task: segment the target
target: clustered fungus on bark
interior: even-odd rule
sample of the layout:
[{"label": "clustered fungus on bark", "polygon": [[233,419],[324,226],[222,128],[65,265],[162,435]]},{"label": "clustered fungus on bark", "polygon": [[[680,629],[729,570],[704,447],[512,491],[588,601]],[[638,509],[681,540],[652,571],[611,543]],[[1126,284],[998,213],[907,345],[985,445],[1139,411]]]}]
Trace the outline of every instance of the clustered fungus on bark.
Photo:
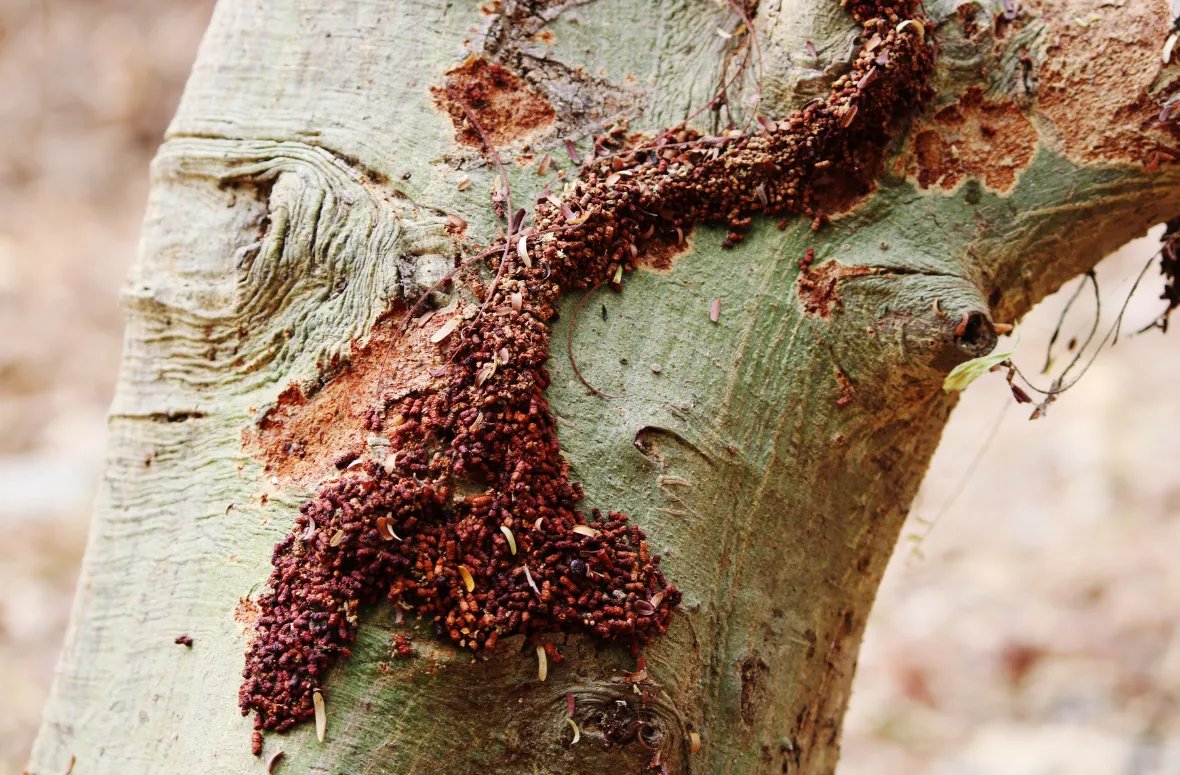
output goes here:
[{"label": "clustered fungus on bark", "polygon": [[835,181],[868,187],[878,171],[890,124],[900,111],[921,102],[934,64],[927,23],[912,0],[843,0],[863,29],[863,44],[850,72],[836,80],[829,96],[782,120],[761,119],[756,131],[704,137],[678,127],[636,147],[612,151],[603,142],[563,193],[538,200],[530,227],[521,230],[524,212],[510,213],[509,239],[494,246],[496,277],[481,293],[481,304],[460,304],[431,318],[432,338],[447,360],[437,373],[442,388],[404,399],[384,426],[394,450],[384,464],[356,463],[303,506],[294,529],[274,550],[272,572],[247,656],[239,698],[242,714],[256,713],[255,728],[282,731],[311,716],[327,670],[356,641],[358,606],[384,599],[432,619],[436,634],[470,650],[490,649],[503,636],[560,630],[584,632],[606,641],[637,646],[666,631],[681,593],[667,582],[642,530],[620,513],[582,515],[576,508],[582,494],[559,450],[554,416],[545,398],[551,323],[561,292],[620,280],[650,246],[682,240],[687,229],[700,221],[726,224],[731,244],[739,242],[757,214],[781,217],[798,213],[822,221],[818,192]]}]

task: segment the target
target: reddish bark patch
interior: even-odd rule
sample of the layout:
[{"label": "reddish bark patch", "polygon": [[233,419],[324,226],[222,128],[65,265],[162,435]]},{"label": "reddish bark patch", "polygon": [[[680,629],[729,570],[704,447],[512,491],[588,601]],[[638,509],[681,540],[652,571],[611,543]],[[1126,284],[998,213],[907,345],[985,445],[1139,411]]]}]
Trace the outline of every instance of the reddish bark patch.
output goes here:
[{"label": "reddish bark patch", "polygon": [[355,351],[347,363],[337,365],[337,374],[309,398],[298,385],[291,385],[280,395],[274,408],[252,428],[243,432],[243,445],[264,462],[268,474],[308,488],[339,475],[340,469],[365,455],[368,435],[383,429],[385,424],[397,418],[386,418],[386,407],[414,392],[429,389],[436,379],[429,373],[442,365],[437,349],[428,338],[444,321],[444,316],[436,315],[422,326],[412,323],[406,332],[399,331],[405,311],[402,307],[375,325],[367,342]]},{"label": "reddish bark patch", "polygon": [[252,639],[257,620],[261,613],[261,609],[256,601],[248,597],[241,597],[233,612],[234,619],[244,633],[245,633]]},{"label": "reddish bark patch", "polygon": [[798,291],[805,313],[826,319],[843,304],[838,291],[839,282],[843,279],[870,275],[874,271],[871,267],[861,266],[845,266],[835,261],[829,261],[816,269],[805,266],[798,279]]},{"label": "reddish bark patch", "polygon": [[689,250],[691,246],[691,230],[686,233],[682,232],[682,238],[673,231],[664,239],[651,240],[645,244],[636,261],[636,266],[658,272],[666,272],[671,270],[677,257]]},{"label": "reddish bark patch", "polygon": [[854,400],[856,391],[854,385],[851,380],[839,365],[834,365],[834,373],[840,388],[841,394],[836,403],[838,407],[842,408],[848,405]]},{"label": "reddish bark patch", "polygon": [[1014,186],[1018,173],[1031,164],[1038,142],[1038,134],[1032,123],[1013,101],[991,102],[985,100],[981,89],[974,87],[966,92],[957,103],[943,108],[913,134],[910,149],[900,160],[901,171],[914,178],[922,189],[937,188],[952,190],[966,179],[975,178],[994,191],[1005,193]]},{"label": "reddish bark patch", "polygon": [[557,115],[551,105],[533,90],[520,78],[498,64],[473,55],[460,66],[446,73],[444,86],[431,88],[436,104],[450,115],[460,143],[479,148],[482,144],[478,131],[468,122],[463,105],[469,108],[493,144],[500,145],[510,142],[552,124]]},{"label": "reddish bark patch", "polygon": [[[1150,92],[1162,70],[1161,54],[1173,26],[1167,2],[1126,2],[1116,8],[1098,0],[1041,0],[1035,9],[1046,24],[1046,58],[1038,70],[1038,109],[1054,124],[1063,147],[1062,151],[1074,162],[1137,162],[1149,165],[1180,158],[1180,152],[1176,151],[1177,130],[1173,121],[1159,121],[1161,106]],[[1180,57],[1180,50],[1173,54],[1173,61]]]}]

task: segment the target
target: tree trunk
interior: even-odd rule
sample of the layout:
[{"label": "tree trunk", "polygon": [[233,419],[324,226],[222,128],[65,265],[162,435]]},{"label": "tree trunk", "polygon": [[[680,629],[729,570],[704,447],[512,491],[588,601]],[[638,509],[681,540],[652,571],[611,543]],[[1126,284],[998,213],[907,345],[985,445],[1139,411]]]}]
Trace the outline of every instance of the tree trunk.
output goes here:
[{"label": "tree trunk", "polygon": [[[397,623],[388,603],[364,607],[357,642],[323,682],[328,734],[321,744],[310,722],[265,738],[263,759],[282,749],[276,772],[611,772],[792,773],[832,773],[862,632],[878,583],[954,400],[940,388],[951,367],[994,346],[994,324],[1014,322],[1045,295],[1151,225],[1180,214],[1179,155],[1163,104],[1179,71],[1160,62],[1174,21],[1167,0],[926,1],[936,48],[935,96],[894,141],[875,190],[814,232],[809,219],[759,220],[738,247],[725,248],[725,229],[702,224],[675,250],[627,275],[622,293],[599,289],[582,307],[583,292],[561,298],[546,392],[564,455],[586,494],[579,508],[629,513],[683,597],[667,633],[643,646],[646,679],[628,650],[573,633],[544,635],[565,657],[540,681],[534,641],[518,634],[476,654],[434,635],[429,617]],[[587,155],[597,134],[621,121],[652,135],[707,104],[748,57],[725,101],[692,120],[706,135],[747,124],[754,110],[780,120],[829,90],[866,42],[837,0],[766,0],[750,11],[760,46],[747,47],[735,8],[703,0],[304,2],[221,0],[178,111],[156,160],[140,253],[125,291],[126,349],[110,423],[110,450],[69,631],[30,772],[109,773],[262,771],[236,700],[257,601],[265,593],[273,547],[290,533],[300,506],[355,457],[384,460],[391,435],[366,421],[375,405],[427,389],[435,363],[399,327],[408,307],[454,266],[456,214],[470,243],[492,244],[505,224],[487,201],[498,171],[474,130],[484,129],[509,169],[512,199],[529,207],[568,162],[566,139]],[[450,83],[474,83],[503,121],[479,128],[447,96]],[[390,637],[409,636],[417,656],[391,659]],[[621,741],[606,719],[630,728]]]}]

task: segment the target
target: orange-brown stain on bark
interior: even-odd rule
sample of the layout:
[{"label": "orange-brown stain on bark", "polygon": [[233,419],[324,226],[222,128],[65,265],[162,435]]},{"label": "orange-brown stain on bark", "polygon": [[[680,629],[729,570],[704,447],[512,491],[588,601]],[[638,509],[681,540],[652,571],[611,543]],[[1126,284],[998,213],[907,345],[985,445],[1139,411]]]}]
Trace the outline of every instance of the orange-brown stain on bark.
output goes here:
[{"label": "orange-brown stain on bark", "polygon": [[256,601],[248,597],[241,597],[234,609],[233,616],[241,631],[251,639],[253,638],[256,622],[261,613],[261,609]]},{"label": "orange-brown stain on bark", "polygon": [[901,171],[915,179],[921,189],[939,188],[951,191],[966,179],[975,178],[994,191],[1006,194],[1014,185],[1019,173],[1031,163],[1038,143],[1038,134],[1032,123],[1012,100],[996,102],[985,100],[981,89],[974,87],[966,92],[957,103],[944,107],[915,132],[909,150],[900,160]]},{"label": "orange-brown stain on bark", "polygon": [[525,136],[554,122],[556,114],[551,105],[519,77],[498,64],[477,56],[471,56],[462,65],[447,72],[443,86],[432,87],[431,92],[438,106],[450,114],[459,143],[475,147],[483,146],[478,131],[468,121],[463,106],[470,110],[492,143],[500,145]]},{"label": "orange-brown stain on bark", "polygon": [[829,261],[816,268],[805,265],[798,278],[798,291],[805,313],[827,319],[842,303],[838,287],[841,280],[869,275],[874,272],[873,268],[865,266],[845,266],[836,261]]},{"label": "orange-brown stain on bark", "polygon": [[692,229],[686,233],[671,231],[660,239],[649,240],[639,254],[636,260],[636,266],[659,273],[667,272],[671,270],[679,256],[689,251],[692,245]]},{"label": "orange-brown stain on bark", "polygon": [[1165,87],[1152,96],[1151,89],[1166,86],[1180,75],[1174,64],[1180,61],[1180,50],[1173,55],[1170,79],[1163,76],[1162,52],[1172,27],[1168,3],[1131,0],[1116,5],[1100,0],[1040,0],[1033,11],[1045,21],[1045,61],[1039,65],[1037,109],[1053,124],[1065,155],[1075,162],[1135,162],[1151,166],[1180,158],[1176,148],[1177,132],[1174,122],[1160,120],[1160,98],[1172,92]]},{"label": "orange-brown stain on bark", "polygon": [[332,376],[309,397],[300,386],[292,384],[280,394],[273,409],[243,433],[243,446],[264,464],[268,475],[309,488],[337,476],[348,463],[366,455],[368,438],[396,421],[396,417],[387,417],[387,407],[410,394],[431,389],[437,379],[430,373],[444,365],[430,337],[451,315],[435,315],[420,326],[412,320],[404,333],[401,329],[406,308],[399,304],[396,310],[375,325],[367,341],[357,347],[347,361],[328,369]]}]

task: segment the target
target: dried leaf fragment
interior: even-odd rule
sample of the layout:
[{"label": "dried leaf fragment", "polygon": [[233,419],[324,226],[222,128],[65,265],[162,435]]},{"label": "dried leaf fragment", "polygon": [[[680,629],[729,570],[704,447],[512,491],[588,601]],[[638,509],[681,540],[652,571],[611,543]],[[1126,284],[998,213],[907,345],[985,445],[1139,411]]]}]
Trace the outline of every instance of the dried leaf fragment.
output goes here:
[{"label": "dried leaf fragment", "polygon": [[458,569],[461,577],[468,592],[473,592],[475,585],[474,579],[470,571],[466,566],[460,565]]},{"label": "dried leaf fragment", "polygon": [[926,31],[924,25],[913,19],[908,19],[901,22],[896,28],[898,34],[902,33],[907,28],[912,26],[920,39],[924,41]]},{"label": "dried leaf fragment", "polygon": [[465,175],[459,179],[456,186],[457,190],[462,191],[469,187],[472,181],[468,176]]},{"label": "dried leaf fragment", "polygon": [[543,176],[547,173],[552,160],[550,154],[546,153],[539,162],[536,173]]},{"label": "dried leaf fragment", "polygon": [[506,538],[512,555],[517,555],[517,546],[515,540],[514,535],[509,527],[505,525],[501,525],[500,530]]},{"label": "dried leaf fragment", "polygon": [[528,252],[527,243],[527,236],[522,236],[517,244],[517,253],[525,267],[532,268],[532,262]]},{"label": "dried leaf fragment", "polygon": [[698,753],[701,747],[701,742],[699,732],[693,731],[689,733],[690,753]]},{"label": "dried leaf fragment", "polygon": [[461,323],[461,318],[456,316],[451,318],[432,335],[431,342],[437,344],[441,342],[449,336],[458,328]]},{"label": "dried leaf fragment", "polygon": [[523,567],[527,582],[539,598],[541,597],[541,593],[535,582],[527,565]]},{"label": "dried leaf fragment", "polygon": [[576,525],[572,528],[572,532],[588,537],[595,537],[601,534],[599,531],[586,525]]},{"label": "dried leaf fragment", "polygon": [[580,216],[574,215],[573,211],[567,206],[563,206],[563,214],[566,218],[567,224],[575,226],[584,224],[596,210],[596,208],[583,212]]},{"label": "dried leaf fragment", "polygon": [[307,530],[302,537],[302,541],[306,542],[311,540],[316,533],[317,527],[313,519],[309,517],[309,522]]},{"label": "dried leaf fragment", "polygon": [[710,305],[709,316],[711,322],[716,323],[719,321],[721,306],[721,302],[720,298],[715,298]]},{"label": "dried leaf fragment", "polygon": [[947,376],[944,381],[943,388],[944,392],[961,391],[978,378],[1011,357],[1013,350],[1000,353],[994,353],[967,361],[956,366]]},{"label": "dried leaf fragment", "polygon": [[377,525],[378,531],[384,540],[389,541],[393,540],[402,541],[393,529],[390,520],[384,517],[377,519]]},{"label": "dried leaf fragment", "polygon": [[569,724],[573,731],[573,737],[570,744],[571,745],[578,743],[580,739],[580,731],[575,721],[571,718],[567,717],[566,721]]},{"label": "dried leaf fragment", "polygon": [[536,650],[538,661],[538,679],[543,682],[547,679],[548,669],[548,664],[547,655],[543,645],[538,644]]},{"label": "dried leaf fragment", "polygon": [[345,532],[341,529],[336,532],[330,539],[329,544],[331,547],[335,547],[339,546],[342,542],[345,536]]},{"label": "dried leaf fragment", "polygon": [[580,164],[581,158],[576,149],[573,141],[567,139],[565,142],[565,146],[570,159],[575,164]]},{"label": "dried leaf fragment", "polygon": [[327,721],[325,701],[320,689],[313,690],[313,701],[315,716],[316,735],[319,742],[323,743],[325,739]]},{"label": "dried leaf fragment", "polygon": [[1167,39],[1162,52],[1162,63],[1165,65],[1169,64],[1176,44],[1180,37],[1180,33],[1173,32]]},{"label": "dried leaf fragment", "polygon": [[284,755],[284,751],[278,750],[269,756],[266,762],[266,773],[273,773],[274,768],[280,758]]},{"label": "dried leaf fragment", "polygon": [[520,312],[523,305],[523,295],[519,292],[515,292],[510,295],[510,304],[514,312]]},{"label": "dried leaf fragment", "polygon": [[465,229],[467,225],[466,221],[457,215],[453,214],[448,214],[446,218],[448,225],[457,229]]}]

